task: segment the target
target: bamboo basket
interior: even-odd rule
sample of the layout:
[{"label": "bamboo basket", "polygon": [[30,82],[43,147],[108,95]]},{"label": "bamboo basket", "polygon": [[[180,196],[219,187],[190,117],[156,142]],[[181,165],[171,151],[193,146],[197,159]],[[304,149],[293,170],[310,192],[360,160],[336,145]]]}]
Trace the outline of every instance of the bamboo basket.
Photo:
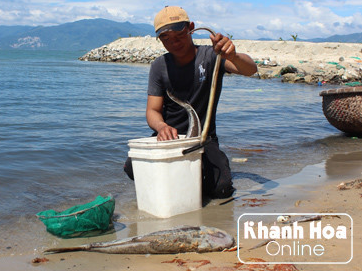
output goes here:
[{"label": "bamboo basket", "polygon": [[335,89],[330,90],[322,91],[319,95],[323,97],[323,101],[322,105],[324,114],[327,119],[331,125],[344,132],[348,134],[357,135],[362,135],[362,87],[360,86],[358,87],[351,87]]}]

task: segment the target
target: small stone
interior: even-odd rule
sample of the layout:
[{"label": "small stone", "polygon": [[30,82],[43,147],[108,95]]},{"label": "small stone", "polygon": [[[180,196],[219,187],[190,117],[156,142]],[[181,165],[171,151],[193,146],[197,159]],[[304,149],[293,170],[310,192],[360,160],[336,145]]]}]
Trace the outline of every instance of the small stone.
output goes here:
[{"label": "small stone", "polygon": [[280,74],[282,75],[290,73],[296,73],[298,72],[297,68],[293,67],[295,66],[289,65],[288,66],[281,69]]},{"label": "small stone", "polygon": [[295,83],[297,77],[296,74],[292,73],[287,73],[283,75],[282,82]]}]

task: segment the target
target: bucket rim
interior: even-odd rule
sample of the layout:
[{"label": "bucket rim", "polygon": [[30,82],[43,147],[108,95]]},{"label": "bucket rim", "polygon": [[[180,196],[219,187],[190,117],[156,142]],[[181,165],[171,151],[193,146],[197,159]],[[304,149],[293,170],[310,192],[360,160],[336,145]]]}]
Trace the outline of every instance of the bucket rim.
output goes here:
[{"label": "bucket rim", "polygon": [[157,141],[157,137],[156,136],[152,137],[139,138],[128,140],[128,143],[129,147],[138,147],[167,148],[173,148],[178,145],[179,146],[191,145],[200,143],[201,137],[201,136],[197,137],[187,138],[185,138],[185,135],[180,135],[179,139],[164,141]]}]

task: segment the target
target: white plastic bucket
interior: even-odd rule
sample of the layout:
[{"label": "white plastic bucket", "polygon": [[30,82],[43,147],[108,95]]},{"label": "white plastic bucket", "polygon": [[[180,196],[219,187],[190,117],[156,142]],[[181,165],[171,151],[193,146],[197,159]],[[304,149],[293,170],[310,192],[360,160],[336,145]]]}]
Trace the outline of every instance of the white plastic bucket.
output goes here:
[{"label": "white plastic bucket", "polygon": [[202,186],[201,161],[202,149],[183,155],[182,151],[200,143],[200,137],[190,138],[186,138],[180,136],[181,139],[166,141],[157,141],[157,137],[151,137],[129,140],[128,143],[130,150],[128,154],[132,159],[132,164],[134,176],[137,200],[138,209],[149,213],[158,217],[165,218],[199,209],[202,207]]}]

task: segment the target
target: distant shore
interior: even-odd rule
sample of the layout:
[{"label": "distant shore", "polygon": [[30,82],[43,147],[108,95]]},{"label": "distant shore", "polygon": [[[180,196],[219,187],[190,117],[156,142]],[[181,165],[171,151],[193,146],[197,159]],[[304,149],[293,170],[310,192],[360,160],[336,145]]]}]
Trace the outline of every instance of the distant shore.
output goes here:
[{"label": "distant shore", "polygon": [[[362,75],[362,44],[356,43],[320,43],[289,41],[265,41],[243,40],[234,40],[237,51],[245,53],[251,56],[258,65],[258,72],[253,76],[262,79],[266,79],[279,78],[282,82],[296,83],[319,84],[332,84],[352,86],[361,85]],[[113,42],[90,51],[78,59],[85,61],[121,62],[126,63],[150,63],[159,56],[167,52],[160,41],[156,40],[154,37],[146,36],[147,37],[121,38]],[[200,45],[211,44],[210,39],[194,39],[194,43]]]}]

